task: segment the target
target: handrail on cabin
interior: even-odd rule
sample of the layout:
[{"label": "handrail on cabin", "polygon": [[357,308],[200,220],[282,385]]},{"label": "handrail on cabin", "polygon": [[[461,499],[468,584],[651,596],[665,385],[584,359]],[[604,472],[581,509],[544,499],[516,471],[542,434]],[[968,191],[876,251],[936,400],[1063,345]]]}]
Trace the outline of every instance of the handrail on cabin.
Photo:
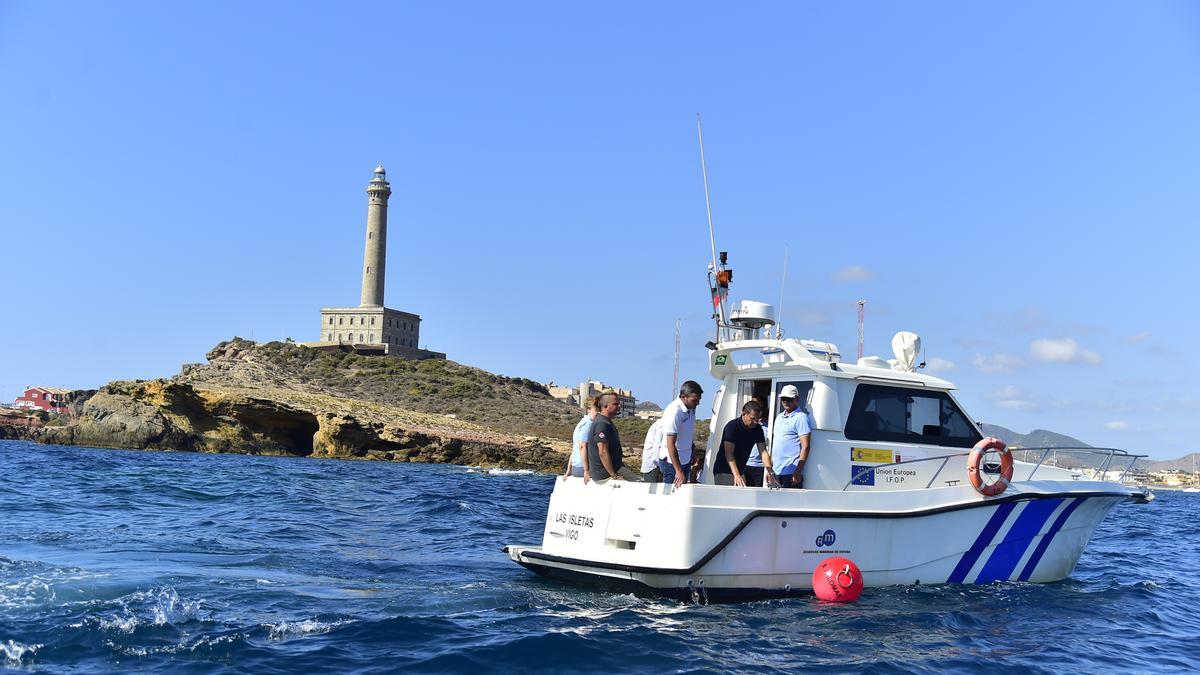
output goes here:
[{"label": "handrail on cabin", "polygon": [[[1041,451],[1041,454],[1034,468],[1025,480],[1031,481],[1038,470],[1051,452],[1063,452],[1067,454],[1104,454],[1104,459],[1100,469],[1100,475],[1104,474],[1114,459],[1118,457],[1131,460],[1117,480],[1122,482],[1138,460],[1148,455],[1136,455],[1120,449],[1112,448],[1078,448],[1070,446],[1048,446],[1031,448],[1016,448],[1013,452],[1022,452]],[[846,491],[858,479],[882,468],[939,460],[943,462],[925,487],[930,488],[945,468],[951,458],[968,456],[970,451],[965,452],[887,463],[863,468],[852,474],[851,478],[841,490]]]}]

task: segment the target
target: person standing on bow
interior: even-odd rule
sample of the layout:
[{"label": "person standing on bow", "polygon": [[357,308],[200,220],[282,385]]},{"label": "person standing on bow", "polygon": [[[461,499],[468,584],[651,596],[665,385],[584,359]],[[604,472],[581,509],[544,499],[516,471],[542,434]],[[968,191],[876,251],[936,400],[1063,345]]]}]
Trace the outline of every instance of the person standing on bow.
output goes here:
[{"label": "person standing on bow", "polygon": [[701,399],[703,391],[697,382],[689,380],[680,386],[679,396],[666,407],[660,421],[663,439],[657,465],[662,474],[662,482],[671,482],[677,488],[689,479],[688,473],[693,457],[692,448],[695,426],[695,410]]},{"label": "person standing on bow", "polygon": [[570,476],[582,477],[586,485],[591,479],[588,462],[587,443],[593,421],[599,410],[599,397],[592,396],[588,399],[585,413],[574,429],[572,440],[572,449],[563,478]]},{"label": "person standing on bow", "polygon": [[803,470],[808,457],[811,437],[811,429],[806,412],[801,404],[798,388],[793,385],[785,385],[780,392],[779,398],[783,411],[776,415],[773,427],[770,454],[773,459],[781,487],[803,489]]}]

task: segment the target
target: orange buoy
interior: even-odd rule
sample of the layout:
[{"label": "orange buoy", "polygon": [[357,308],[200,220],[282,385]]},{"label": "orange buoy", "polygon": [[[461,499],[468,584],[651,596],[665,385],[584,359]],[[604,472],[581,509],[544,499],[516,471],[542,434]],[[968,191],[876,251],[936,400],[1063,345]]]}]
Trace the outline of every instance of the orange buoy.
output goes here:
[{"label": "orange buoy", "polygon": [[822,561],[813,572],[812,583],[813,589],[818,599],[831,602],[850,603],[857,601],[861,596],[864,586],[860,569],[850,560],[843,557],[830,557]]},{"label": "orange buoy", "polygon": [[[995,496],[1004,492],[1012,480],[1014,471],[1014,464],[1012,454],[1003,441],[994,437],[987,437],[978,442],[972,449],[968,459],[968,476],[973,487],[984,496]],[[983,479],[981,468],[984,455],[996,451],[1000,456],[1000,477],[993,483],[986,483]]]}]

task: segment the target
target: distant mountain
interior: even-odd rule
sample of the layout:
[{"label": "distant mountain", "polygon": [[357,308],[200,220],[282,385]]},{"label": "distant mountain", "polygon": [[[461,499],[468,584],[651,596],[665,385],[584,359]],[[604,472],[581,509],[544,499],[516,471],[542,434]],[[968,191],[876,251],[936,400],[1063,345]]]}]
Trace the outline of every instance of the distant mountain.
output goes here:
[{"label": "distant mountain", "polygon": [[[1034,430],[1027,434],[1021,434],[1004,427],[985,423],[981,425],[983,434],[999,438],[1015,450],[1021,448],[1046,448],[1050,447],[1069,448],[1091,448],[1092,446],[1073,437],[1046,430]],[[1105,455],[1052,453],[1047,459],[1055,465],[1065,468],[1097,467],[1105,460]],[[1028,458],[1018,453],[1017,458],[1023,460],[1036,461],[1040,453],[1031,453]]]},{"label": "distant mountain", "polygon": [[1008,445],[1027,448],[1044,447],[1058,447],[1089,448],[1093,446],[1073,437],[1046,430],[1035,430],[1027,434],[1021,434],[1001,426],[983,423],[981,426],[984,434],[997,437],[1005,441]]},{"label": "distant mountain", "polygon": [[643,411],[661,411],[662,409],[658,404],[652,401],[646,400],[637,403],[635,410],[640,412]]},{"label": "distant mountain", "polygon": [[1174,469],[1191,473],[1195,466],[1197,471],[1200,471],[1200,452],[1193,452],[1181,458],[1147,463],[1146,468],[1151,471],[1162,471]]},{"label": "distant mountain", "polygon": [[[985,435],[998,437],[1014,448],[1057,447],[1084,448],[1094,447],[1075,438],[1047,430],[1035,430],[1027,434],[1020,434],[1004,427],[985,423],[981,425]],[[1196,452],[1177,459],[1158,461],[1139,460],[1137,467],[1149,471],[1161,471],[1175,469],[1190,473],[1193,469],[1193,456],[1196,457],[1196,468],[1200,471],[1200,452]],[[1104,455],[1085,455],[1073,457],[1057,453],[1053,456],[1058,465],[1067,468],[1096,467],[1104,460]]]}]

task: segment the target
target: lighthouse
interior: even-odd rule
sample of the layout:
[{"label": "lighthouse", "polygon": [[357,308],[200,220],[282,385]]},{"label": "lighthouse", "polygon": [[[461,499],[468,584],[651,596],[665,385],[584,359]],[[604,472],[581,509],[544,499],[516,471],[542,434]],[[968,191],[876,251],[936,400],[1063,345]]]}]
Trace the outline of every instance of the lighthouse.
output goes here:
[{"label": "lighthouse", "polygon": [[364,255],[361,300],[361,307],[384,307],[386,259],[388,200],[391,194],[390,185],[386,179],[386,171],[381,163],[374,169],[374,175],[367,188],[368,200],[367,230]]},{"label": "lighthouse", "polygon": [[366,237],[363,256],[360,305],[356,307],[326,307],[321,309],[321,330],[318,341],[304,344],[314,348],[350,350],[366,355],[388,355],[411,359],[445,358],[445,354],[420,348],[420,315],[388,308],[384,305],[386,272],[388,204],[391,191],[384,166],[380,164],[375,168],[366,190],[368,196]]}]

